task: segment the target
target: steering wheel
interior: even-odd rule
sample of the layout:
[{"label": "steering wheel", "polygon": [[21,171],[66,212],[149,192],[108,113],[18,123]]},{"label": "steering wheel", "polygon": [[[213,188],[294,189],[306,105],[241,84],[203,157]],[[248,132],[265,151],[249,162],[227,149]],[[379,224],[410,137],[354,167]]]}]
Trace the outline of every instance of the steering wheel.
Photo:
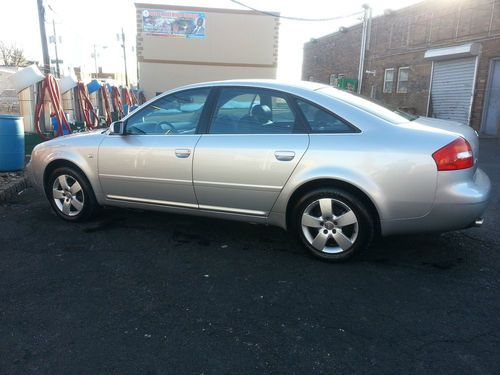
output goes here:
[{"label": "steering wheel", "polygon": [[164,132],[164,134],[173,134],[177,133],[177,130],[173,124],[167,121],[162,121],[157,124],[158,131],[160,132]]}]

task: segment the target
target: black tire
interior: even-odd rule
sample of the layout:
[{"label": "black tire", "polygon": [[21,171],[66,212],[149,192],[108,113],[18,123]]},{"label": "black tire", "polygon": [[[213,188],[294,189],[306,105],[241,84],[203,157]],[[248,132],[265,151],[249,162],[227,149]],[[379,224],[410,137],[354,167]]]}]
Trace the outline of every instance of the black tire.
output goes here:
[{"label": "black tire", "polygon": [[[314,256],[324,260],[335,262],[344,261],[351,258],[369,246],[374,236],[375,228],[374,219],[367,208],[363,201],[353,194],[344,190],[331,187],[333,188],[323,188],[311,191],[305,194],[297,203],[292,211],[291,224],[291,229],[298,238],[302,245]],[[354,214],[356,222],[350,225],[340,226],[340,222],[335,221],[335,213],[327,220],[320,219],[318,228],[312,227],[303,229],[302,218],[304,213],[308,213],[317,212],[311,215],[317,221],[319,208],[319,215],[323,217],[319,200],[324,198],[331,199],[334,212],[339,205],[338,216],[342,214],[341,209],[345,209],[344,213],[351,211],[350,215]],[[339,232],[352,240],[352,245],[342,248],[339,243],[334,240],[333,235],[338,236]],[[328,237],[328,239],[323,250],[320,250],[312,246],[311,239],[316,239],[316,236]],[[320,234],[320,230],[324,235]]]},{"label": "black tire", "polygon": [[[90,218],[96,214],[99,208],[92,188],[86,177],[79,171],[74,168],[68,167],[62,167],[54,170],[47,180],[45,187],[45,191],[52,208],[58,216],[67,221],[74,222],[84,221]],[[67,176],[68,186],[72,187],[77,182],[81,189],[73,196],[83,203],[83,207],[78,211],[71,202],[70,206],[70,213],[68,214],[62,211],[56,202],[56,195],[54,191],[54,185],[56,180],[59,180],[60,176]],[[71,197],[58,199],[62,206],[63,205],[66,198],[70,203],[71,201]],[[59,187],[64,191],[61,184],[58,182]]]}]

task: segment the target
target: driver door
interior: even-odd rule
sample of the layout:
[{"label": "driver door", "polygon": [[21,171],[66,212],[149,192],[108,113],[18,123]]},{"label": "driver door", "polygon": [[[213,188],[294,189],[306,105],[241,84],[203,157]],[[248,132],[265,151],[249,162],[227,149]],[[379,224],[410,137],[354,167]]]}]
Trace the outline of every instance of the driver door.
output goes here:
[{"label": "driver door", "polygon": [[197,129],[210,89],[203,88],[185,91],[162,97],[136,112],[127,119],[125,125],[126,135],[109,134],[100,145],[98,161],[100,182],[106,199],[113,201],[126,201],[138,203],[196,208],[198,207],[194,191],[192,177],[192,159],[195,146],[200,136]]}]

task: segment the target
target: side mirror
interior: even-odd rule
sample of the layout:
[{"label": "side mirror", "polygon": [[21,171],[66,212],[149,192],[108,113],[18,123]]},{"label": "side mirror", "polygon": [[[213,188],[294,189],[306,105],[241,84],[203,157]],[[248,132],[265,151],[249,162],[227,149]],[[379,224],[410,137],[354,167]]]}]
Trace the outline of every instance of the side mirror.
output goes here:
[{"label": "side mirror", "polygon": [[109,134],[113,135],[115,134],[120,135],[124,135],[125,133],[125,125],[123,121],[116,121],[111,124],[109,128]]}]

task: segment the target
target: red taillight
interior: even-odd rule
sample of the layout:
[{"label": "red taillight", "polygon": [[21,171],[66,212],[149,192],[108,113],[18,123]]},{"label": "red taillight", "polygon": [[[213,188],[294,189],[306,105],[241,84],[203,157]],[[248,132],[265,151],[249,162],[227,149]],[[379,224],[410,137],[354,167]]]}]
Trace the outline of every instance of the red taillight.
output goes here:
[{"label": "red taillight", "polygon": [[472,149],[469,143],[465,139],[460,137],[432,154],[432,156],[435,161],[439,171],[456,170],[464,169],[472,167],[474,165],[474,161]]}]

